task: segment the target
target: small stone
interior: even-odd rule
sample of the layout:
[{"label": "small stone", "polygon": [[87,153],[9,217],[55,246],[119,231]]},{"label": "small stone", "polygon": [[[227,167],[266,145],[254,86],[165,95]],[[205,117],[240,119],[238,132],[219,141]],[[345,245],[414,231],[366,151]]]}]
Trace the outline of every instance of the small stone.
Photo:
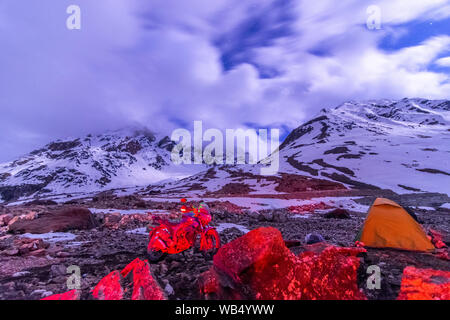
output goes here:
[{"label": "small stone", "polygon": [[16,248],[12,248],[14,249],[11,249],[3,251],[3,253],[10,256],[14,256],[19,254],[19,250]]},{"label": "small stone", "polygon": [[17,272],[12,275],[15,278],[25,276],[31,273],[28,271],[20,271],[22,272]]},{"label": "small stone", "polygon": [[41,298],[45,298],[54,294],[52,291],[45,291],[41,294]]},{"label": "small stone", "polygon": [[47,291],[43,289],[38,289],[36,290],[35,290],[30,294],[31,296],[36,295],[42,296],[43,293]]},{"label": "small stone", "polygon": [[164,289],[164,290],[168,296],[174,295],[174,292],[175,294],[173,287],[169,284],[171,283],[167,283]]},{"label": "small stone", "polygon": [[180,266],[180,262],[176,261],[172,261],[170,265],[170,270],[172,270],[178,268]]},{"label": "small stone", "polygon": [[59,251],[61,252],[57,252],[56,255],[57,257],[62,258],[73,256],[69,253],[64,251]]},{"label": "small stone", "polygon": [[53,276],[58,276],[65,275],[67,270],[67,268],[63,265],[52,265],[51,268],[51,272]]},{"label": "small stone", "polygon": [[31,256],[41,256],[45,254],[46,250],[43,248],[41,249],[40,249],[33,251],[28,254]]},{"label": "small stone", "polygon": [[162,275],[166,275],[168,271],[168,268],[167,264],[163,263],[160,266],[160,274]]}]

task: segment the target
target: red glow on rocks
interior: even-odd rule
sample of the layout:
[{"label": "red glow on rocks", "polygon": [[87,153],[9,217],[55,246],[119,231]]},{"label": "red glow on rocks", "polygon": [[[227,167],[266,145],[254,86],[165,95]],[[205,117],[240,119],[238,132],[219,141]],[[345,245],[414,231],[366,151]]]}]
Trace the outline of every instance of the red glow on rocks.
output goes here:
[{"label": "red glow on rocks", "polygon": [[450,272],[430,269],[419,269],[412,266],[409,266],[404,269],[403,274],[400,293],[397,299],[400,300],[450,300]]},{"label": "red glow on rocks", "polygon": [[123,269],[121,273],[123,277],[127,277],[130,272],[133,272],[133,285],[132,300],[165,300],[165,296],[163,292],[156,281],[152,276],[149,263],[145,260],[143,261],[137,258],[127,266]]},{"label": "red glow on rocks", "polygon": [[[131,291],[131,300],[165,300],[165,295],[152,275],[150,266],[146,260],[140,260],[138,257],[129,264],[120,272],[116,270],[112,272],[102,279],[92,291],[93,297],[100,300],[125,300]],[[131,283],[130,283],[126,280],[131,280]]]},{"label": "red glow on rocks", "polygon": [[60,294],[55,294],[42,299],[40,300],[79,300],[80,298],[80,292],[77,290],[73,290]]},{"label": "red glow on rocks", "polygon": [[298,257],[289,251],[284,242],[280,232],[273,228],[258,228],[239,238],[223,246],[214,257],[214,268],[201,277],[201,292],[210,294],[216,289],[215,296],[220,299],[232,299],[240,296],[251,299],[274,300],[309,299],[313,300],[324,299],[366,299],[365,295],[357,287],[357,270],[359,266],[359,260],[356,256],[366,250],[359,248],[339,248],[330,245],[318,253],[310,251],[303,253]]},{"label": "red glow on rocks", "polygon": [[450,261],[450,254],[449,250],[445,249],[438,249],[436,255],[439,259]]},{"label": "red glow on rocks", "polygon": [[447,247],[447,246],[443,241],[444,236],[443,236],[442,232],[433,229],[429,229],[430,239],[431,240],[435,247],[439,249]]},{"label": "red glow on rocks", "polygon": [[103,278],[92,291],[92,294],[95,299],[104,300],[122,300],[123,296],[123,291],[121,285],[121,274],[117,270],[112,272]]}]

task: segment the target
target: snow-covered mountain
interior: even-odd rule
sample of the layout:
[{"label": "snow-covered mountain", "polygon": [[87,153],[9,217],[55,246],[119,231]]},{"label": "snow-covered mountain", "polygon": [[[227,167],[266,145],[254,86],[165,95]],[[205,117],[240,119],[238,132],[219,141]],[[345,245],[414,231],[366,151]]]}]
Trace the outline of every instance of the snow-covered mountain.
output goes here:
[{"label": "snow-covered mountain", "polygon": [[101,135],[53,142],[17,160],[0,165],[0,196],[4,201],[28,196],[83,192],[83,193],[134,186],[146,186],[144,193],[175,194],[270,194],[320,190],[333,190],[346,188],[367,189],[389,189],[399,193],[427,191],[450,194],[450,101],[444,100],[404,99],[399,101],[385,100],[362,102],[348,102],[331,109],[324,109],[314,118],[292,131],[272,157],[279,157],[280,167],[278,174],[271,176],[260,176],[260,165],[226,165],[222,166],[190,165],[175,166],[170,159],[170,151],[175,143],[166,136],[159,136],[146,130],[122,130]]},{"label": "snow-covered mountain", "polygon": [[327,189],[338,189],[342,186],[357,189],[389,189],[398,193],[405,193],[425,191],[450,194],[450,101],[444,100],[404,99],[399,101],[385,100],[362,102],[349,102],[332,109],[324,109],[315,117],[291,132],[277,151],[271,156],[280,158],[280,169],[277,175],[270,177],[259,176],[259,166],[225,166],[211,169],[191,177],[165,185],[153,186],[148,190],[161,193],[181,192],[199,194],[234,192],[238,194],[268,194]]},{"label": "snow-covered mountain", "polygon": [[280,147],[281,171],[301,173],[314,177],[322,177],[341,182],[351,187],[367,187],[374,186],[395,191],[399,193],[418,191],[440,192],[450,194],[450,101],[444,100],[404,99],[399,101],[385,100],[371,101],[362,103],[352,102],[345,103],[333,109],[322,110],[319,115],[296,129],[288,136]]},{"label": "snow-covered mountain", "polygon": [[4,200],[16,199],[23,196],[70,193],[95,191],[133,186],[144,186],[158,181],[181,178],[193,174],[199,167],[182,167],[174,166],[170,160],[170,153],[175,143],[166,136],[160,136],[145,129],[123,129],[96,136],[88,135],[83,138],[60,140],[48,144],[43,148],[36,150],[21,158],[11,162],[0,164],[0,197]]}]

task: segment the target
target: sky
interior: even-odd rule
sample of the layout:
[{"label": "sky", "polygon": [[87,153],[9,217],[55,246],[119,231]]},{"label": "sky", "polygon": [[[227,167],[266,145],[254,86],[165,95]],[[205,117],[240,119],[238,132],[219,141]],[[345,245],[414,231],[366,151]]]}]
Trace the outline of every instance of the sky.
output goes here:
[{"label": "sky", "polygon": [[[101,133],[109,130],[138,125],[169,135],[176,128],[192,129],[194,120],[202,120],[205,128],[231,129],[244,128],[280,128],[283,137],[324,108],[333,107],[349,100],[420,98],[448,100],[450,89],[450,0],[314,0],[150,0],[42,0],[38,1],[0,0],[0,161],[12,160],[55,139]],[[81,30],[69,30],[65,24],[70,15],[65,11],[71,5],[78,5],[81,11]],[[379,22],[379,28],[368,28],[375,22]]]}]

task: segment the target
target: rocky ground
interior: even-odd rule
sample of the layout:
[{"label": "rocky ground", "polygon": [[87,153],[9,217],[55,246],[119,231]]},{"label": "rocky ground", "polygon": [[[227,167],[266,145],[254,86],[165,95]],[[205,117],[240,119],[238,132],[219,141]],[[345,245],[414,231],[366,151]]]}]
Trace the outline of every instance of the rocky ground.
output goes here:
[{"label": "rocky ground", "polygon": [[[68,232],[76,237],[62,241],[54,241],[47,239],[27,239],[25,228],[11,234],[11,219],[20,220],[22,224],[30,223],[46,212],[71,212],[75,206],[79,208],[111,208],[131,210],[149,209],[156,210],[166,210],[169,218],[177,219],[178,203],[146,201],[135,196],[117,198],[102,194],[99,197],[62,204],[43,202],[0,208],[1,221],[0,238],[0,299],[40,299],[49,295],[67,291],[67,267],[74,265],[80,268],[82,280],[81,285],[82,298],[88,299],[93,288],[102,278],[114,270],[120,270],[136,258],[146,259],[146,248],[148,240],[146,227],[153,220],[151,215],[125,215],[110,213],[95,213],[86,226],[78,227]],[[280,230],[284,240],[298,240],[290,249],[294,254],[302,253],[305,236],[312,232],[319,232],[328,243],[338,246],[353,246],[356,233],[363,223],[366,213],[349,210],[349,219],[328,218],[322,213],[315,213],[305,217],[294,217],[293,213],[285,209],[257,212],[247,212],[229,204],[212,203],[214,220],[212,225],[221,226],[220,235],[223,245],[243,235],[244,231],[269,226]],[[368,249],[362,258],[362,263],[358,272],[358,284],[369,299],[395,299],[399,292],[403,269],[408,266],[446,271],[450,271],[450,262],[430,253],[417,253],[386,249]],[[198,284],[199,275],[208,270],[212,265],[212,259],[194,248],[180,254],[166,256],[164,260],[151,266],[154,276],[169,299],[202,299]],[[424,227],[438,229],[445,235],[450,234],[450,210],[436,207],[434,210],[416,209],[415,212]],[[365,271],[369,265],[379,265],[382,276],[382,287],[378,290],[369,290],[366,285],[367,275]],[[417,202],[417,197],[405,197],[401,199],[403,203]],[[358,200],[362,203],[371,203],[373,196],[368,196]],[[450,239],[445,238],[444,242],[450,243]],[[428,199],[435,199],[429,195]]]}]

